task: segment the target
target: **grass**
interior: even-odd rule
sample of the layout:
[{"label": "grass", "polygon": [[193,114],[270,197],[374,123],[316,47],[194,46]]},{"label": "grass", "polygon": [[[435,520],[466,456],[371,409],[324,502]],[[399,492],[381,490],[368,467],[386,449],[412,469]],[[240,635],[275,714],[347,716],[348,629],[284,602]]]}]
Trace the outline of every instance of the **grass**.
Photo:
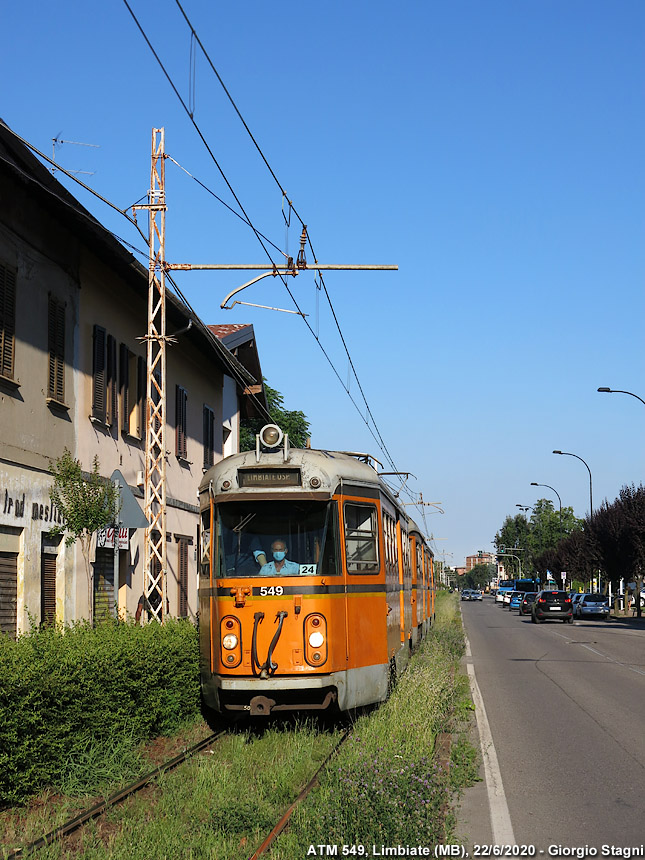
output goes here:
[{"label": "grass", "polygon": [[454,838],[454,818],[449,811],[452,799],[476,779],[477,753],[464,737],[451,749],[451,768],[445,767],[433,754],[437,734],[455,729],[472,707],[466,678],[457,674],[457,664],[464,651],[464,639],[455,596],[442,593],[438,598],[435,626],[414,657],[388,702],[372,715],[360,719],[355,725],[350,739],[321,779],[320,785],[294,815],[292,825],[277,841],[271,854],[272,860],[300,860],[312,844],[361,845],[435,845]]},{"label": "grass", "polygon": [[[295,812],[289,827],[277,840],[269,856],[276,860],[303,860],[311,844],[431,845],[454,840],[454,820],[449,808],[456,794],[476,776],[476,753],[462,736],[452,746],[449,769],[433,755],[436,735],[457,728],[471,708],[467,680],[456,669],[465,646],[455,595],[442,594],[437,603],[437,622],[384,706],[355,721],[349,738],[321,775],[321,783]],[[324,732],[312,722],[226,736],[210,753],[201,754],[180,768],[159,778],[151,787],[78,832],[69,842],[44,848],[35,856],[48,860],[80,856],[94,860],[155,860],[159,858],[247,860],[340,738],[340,728]],[[109,755],[91,747],[69,771],[68,794],[103,785],[83,781],[86,768],[108,782],[119,764],[138,769],[141,752],[124,738],[122,747]],[[11,846],[37,836],[59,823],[45,818],[46,799],[24,832],[14,820]],[[67,797],[68,807],[89,805]]]}]

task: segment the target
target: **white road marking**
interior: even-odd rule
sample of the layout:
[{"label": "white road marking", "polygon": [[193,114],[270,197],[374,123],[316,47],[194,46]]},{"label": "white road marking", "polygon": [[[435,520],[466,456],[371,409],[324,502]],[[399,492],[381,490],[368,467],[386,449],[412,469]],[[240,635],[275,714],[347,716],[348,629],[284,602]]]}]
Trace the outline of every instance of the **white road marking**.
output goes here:
[{"label": "white road marking", "polygon": [[481,692],[477,682],[474,667],[471,660],[472,654],[468,638],[464,632],[466,648],[467,669],[479,732],[489,804],[493,841],[496,845],[515,845],[515,840],[498,760]]},{"label": "white road marking", "polygon": [[600,651],[574,639],[568,637],[555,631],[552,631],[554,635],[565,640],[569,644],[578,644],[582,647],[614,664],[637,674],[645,676],[645,672],[637,668],[626,663],[621,662]]}]

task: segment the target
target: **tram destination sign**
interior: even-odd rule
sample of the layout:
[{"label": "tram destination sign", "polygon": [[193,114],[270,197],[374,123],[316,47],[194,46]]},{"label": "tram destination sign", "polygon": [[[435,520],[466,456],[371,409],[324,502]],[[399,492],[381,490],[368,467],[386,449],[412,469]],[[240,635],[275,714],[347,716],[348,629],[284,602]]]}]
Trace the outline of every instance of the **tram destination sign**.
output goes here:
[{"label": "tram destination sign", "polygon": [[238,470],[238,483],[241,488],[259,487],[300,486],[302,482],[301,477],[301,469],[250,469]]}]

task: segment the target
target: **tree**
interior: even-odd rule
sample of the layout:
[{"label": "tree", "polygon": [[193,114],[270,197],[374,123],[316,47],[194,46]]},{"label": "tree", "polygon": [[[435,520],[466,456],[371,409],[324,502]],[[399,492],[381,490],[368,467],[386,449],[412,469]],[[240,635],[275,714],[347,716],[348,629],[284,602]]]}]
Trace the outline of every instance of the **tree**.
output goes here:
[{"label": "tree", "polygon": [[103,478],[100,474],[98,457],[94,457],[92,471],[88,476],[84,475],[79,461],[74,459],[70,451],[65,447],[62,457],[50,462],[50,472],[55,480],[49,494],[51,500],[62,515],[62,524],[51,529],[50,535],[65,534],[65,545],[70,546],[80,541],[86,572],[88,587],[88,617],[93,623],[93,573],[90,562],[90,546],[93,533],[115,521],[119,496],[118,491],[112,482]]},{"label": "tree", "polygon": [[481,563],[472,567],[469,571],[464,574],[463,581],[463,587],[473,589],[482,590],[495,578],[495,564]]},{"label": "tree", "polygon": [[[539,499],[534,506],[531,518],[527,519],[523,514],[518,514],[513,517],[507,516],[502,527],[495,537],[494,543],[499,553],[503,548],[512,555],[517,554],[522,560],[522,573],[526,576],[537,573],[541,581],[547,580],[547,572],[558,572],[553,566],[558,564],[555,552],[561,540],[582,528],[583,521],[576,518],[571,507],[563,508],[561,513],[554,510],[553,503],[547,499]],[[508,556],[501,556],[510,579],[519,576],[519,563],[515,558]]]},{"label": "tree", "polygon": [[[645,487],[630,485],[622,488],[617,499],[611,505],[605,500],[594,514],[593,518],[588,518],[586,526],[591,538],[592,546],[590,551],[593,555],[597,567],[601,567],[610,581],[615,585],[625,576],[636,583],[636,595],[641,593],[645,563]],[[640,617],[640,600],[636,599],[637,612]]]},{"label": "tree", "polygon": [[[289,438],[290,445],[297,448],[306,448],[310,425],[303,411],[292,411],[284,408],[284,398],[278,391],[270,387],[264,378],[264,384],[271,421],[279,427]],[[242,419],[240,430],[240,451],[255,450],[255,437],[266,423],[263,419]]]}]

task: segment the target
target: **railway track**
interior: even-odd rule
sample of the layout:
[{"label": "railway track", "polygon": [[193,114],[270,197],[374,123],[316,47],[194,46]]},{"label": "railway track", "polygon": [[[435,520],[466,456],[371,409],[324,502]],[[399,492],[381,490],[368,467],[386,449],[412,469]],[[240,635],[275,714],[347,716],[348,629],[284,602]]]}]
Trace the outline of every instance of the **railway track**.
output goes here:
[{"label": "railway track", "polygon": [[256,860],[266,854],[266,853],[279,835],[287,825],[294,811],[307,796],[311,790],[318,782],[318,776],[336,754],[350,733],[350,729],[346,729],[335,746],[316,771],[309,781],[300,792],[262,843],[250,857],[249,860]]},{"label": "railway track", "polygon": [[18,860],[27,856],[34,851],[65,838],[91,820],[99,817],[122,801],[135,794],[148,785],[157,777],[172,770],[187,760],[193,755],[209,747],[228,732],[223,731],[212,734],[156,768],[134,783],[113,794],[106,799],[89,808],[48,833],[7,855],[6,860]]},{"label": "railway track", "polygon": [[[174,769],[196,754],[214,744],[228,732],[222,731],[210,735],[171,759],[160,765],[135,782],[122,789],[70,819],[66,822],[48,833],[8,854],[5,860],[21,860],[41,848],[66,838],[90,821],[100,817],[109,810],[149,785],[155,778]],[[339,750],[351,732],[348,727],[333,748],[268,835],[251,856],[249,860],[256,860],[266,854],[275,840],[287,825],[294,811],[318,782],[319,775]]]}]

